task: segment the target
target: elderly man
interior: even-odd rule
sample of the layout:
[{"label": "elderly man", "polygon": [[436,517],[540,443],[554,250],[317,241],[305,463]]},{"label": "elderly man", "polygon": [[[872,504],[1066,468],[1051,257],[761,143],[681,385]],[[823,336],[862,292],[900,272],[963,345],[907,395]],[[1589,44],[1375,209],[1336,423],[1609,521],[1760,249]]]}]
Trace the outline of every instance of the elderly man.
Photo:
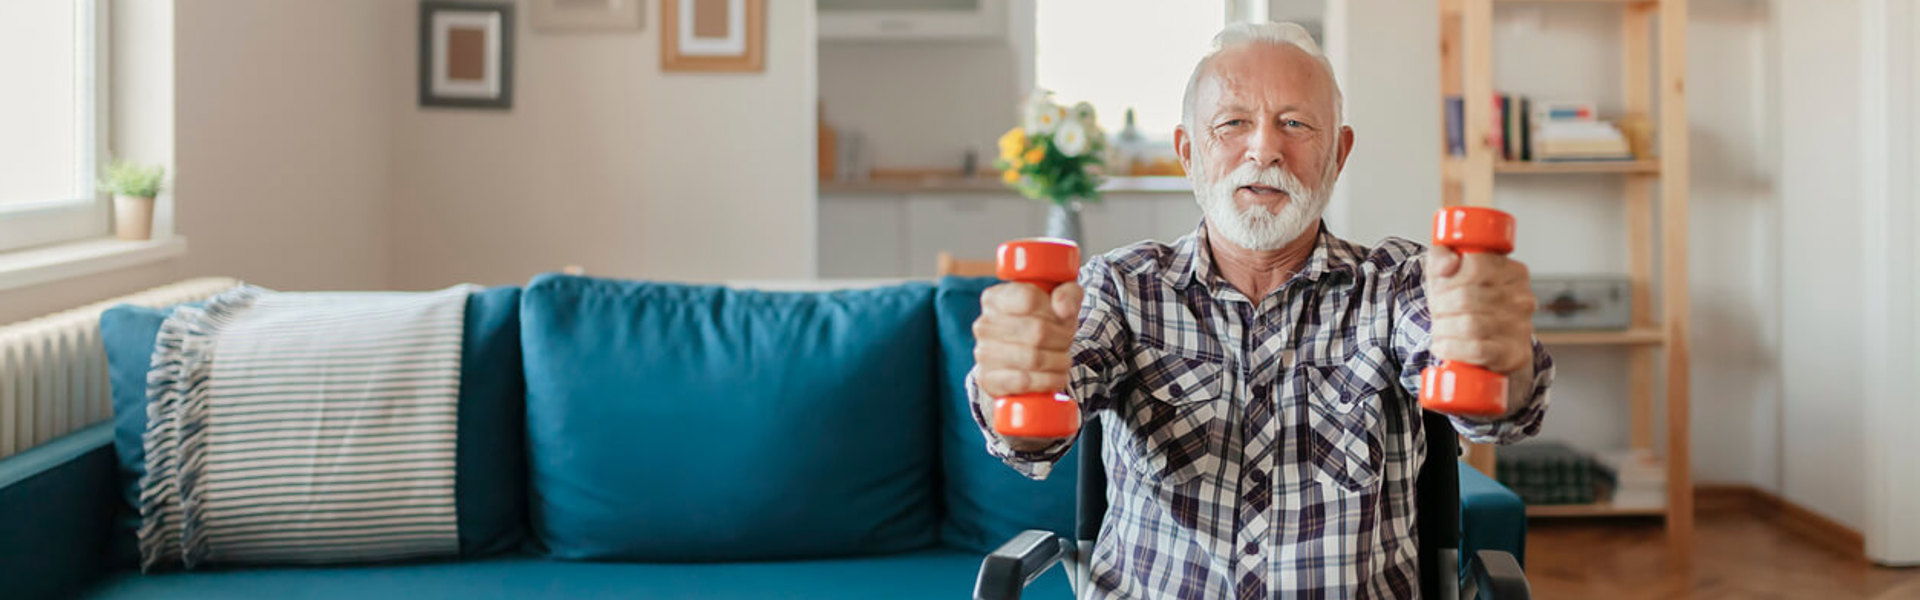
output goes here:
[{"label": "elderly man", "polygon": [[1317,597],[1406,598],[1417,596],[1414,478],[1424,460],[1424,436],[1454,432],[1422,432],[1416,393],[1422,369],[1442,359],[1478,364],[1510,377],[1507,414],[1486,421],[1454,417],[1455,430],[1478,442],[1511,442],[1537,433],[1545,408],[1552,361],[1532,336],[1529,273],[1520,262],[1487,254],[1461,255],[1392,237],[1371,248],[1336,238],[1319,219],[1354,142],[1331,67],[1304,29],[1292,24],[1241,24],[1221,32],[1190,78],[1175,143],[1205,217],[1199,229],[1170,245],[1145,241],[1087,261],[1078,279],[1048,295],[1027,284],[1001,284],[985,292],[969,389],[990,452],[1030,478],[1044,478],[1074,439],[1003,438],[990,428],[993,397],[1065,388],[1089,418],[1103,419],[1110,504],[1090,565],[1095,597],[1216,598]]}]

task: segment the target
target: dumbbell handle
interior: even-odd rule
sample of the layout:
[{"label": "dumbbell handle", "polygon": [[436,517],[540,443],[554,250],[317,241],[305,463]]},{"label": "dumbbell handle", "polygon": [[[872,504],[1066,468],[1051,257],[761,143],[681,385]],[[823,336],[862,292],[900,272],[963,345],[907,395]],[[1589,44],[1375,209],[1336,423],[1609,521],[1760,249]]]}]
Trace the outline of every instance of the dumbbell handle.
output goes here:
[{"label": "dumbbell handle", "polygon": [[[1006,242],[997,251],[996,272],[1001,279],[1034,285],[1050,296],[1058,286],[1076,280],[1080,261],[1078,245],[1070,241],[1046,238],[1034,238]],[[1064,438],[1073,435],[1081,424],[1078,404],[1070,397],[1060,392],[1038,392],[996,398],[994,402],[993,430],[1005,436],[1039,438]]]},{"label": "dumbbell handle", "polygon": [[[1425,409],[1447,414],[1482,417],[1503,416],[1507,410],[1508,381],[1506,377],[1479,366],[1457,361],[1443,361],[1438,365],[1423,370],[1420,394],[1421,404]],[[1478,253],[1507,254],[1513,249],[1514,221],[1510,215],[1496,209],[1477,207],[1446,207],[1435,214],[1434,245],[1452,248],[1463,255]]]}]

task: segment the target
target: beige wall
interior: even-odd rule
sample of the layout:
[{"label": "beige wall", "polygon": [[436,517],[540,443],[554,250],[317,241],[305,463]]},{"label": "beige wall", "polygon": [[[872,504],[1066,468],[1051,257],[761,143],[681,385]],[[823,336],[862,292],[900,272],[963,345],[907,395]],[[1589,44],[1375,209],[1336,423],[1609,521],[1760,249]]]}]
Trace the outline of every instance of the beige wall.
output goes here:
[{"label": "beige wall", "polygon": [[[660,69],[658,3],[651,3],[644,32],[613,34],[558,34],[533,31],[525,18],[520,19],[514,105],[510,112],[414,108],[412,68],[387,95],[401,106],[395,118],[392,283],[401,287],[439,286],[465,280],[490,284],[521,283],[534,274],[577,263],[597,275],[682,280],[811,277],[815,231],[814,21],[812,1],[767,1],[767,71],[753,74],[663,73]],[[412,41],[412,18],[391,22],[386,36]]]},{"label": "beige wall", "polygon": [[[980,168],[988,169],[997,154],[996,139],[1016,122],[1025,87],[1020,63],[1031,56],[1017,52],[1008,40],[997,40],[920,43],[886,42],[830,42],[819,45],[819,91],[829,123],[837,129],[864,134],[872,167],[882,169],[959,169],[969,144],[978,151]],[[1116,131],[1122,123],[1122,115],[1102,115],[1102,122]]]},{"label": "beige wall", "polygon": [[[1863,314],[1867,275],[1862,265],[1866,230],[1858,168],[1861,143],[1858,109],[1862,95],[1859,40],[1864,31],[1858,0],[1773,0],[1781,49],[1776,66],[1780,78],[1778,112],[1783,123],[1780,183],[1784,226],[1778,231],[1783,285],[1778,289],[1783,307],[1782,363],[1792,367],[1783,373],[1779,471],[1781,495],[1854,528],[1866,525],[1865,426],[1863,364],[1867,360]],[[1818,127],[1801,126],[1807,114],[1821,115]]]},{"label": "beige wall", "polygon": [[[0,322],[9,322],[192,276],[224,273],[278,289],[373,288],[387,284],[387,222],[390,72],[408,64],[410,47],[398,47],[381,23],[391,2],[384,0],[320,2],[239,2],[212,0],[176,0],[169,16],[163,2],[116,0],[116,29],[131,29],[155,52],[166,52],[171,39],[173,81],[133,78],[113,115],[132,124],[114,143],[145,160],[169,160],[175,167],[176,231],[189,239],[189,254],[178,259],[38,286],[0,291]],[[153,54],[119,57],[124,69],[154,67]],[[171,131],[165,125],[168,110],[173,116]]]},{"label": "beige wall", "polygon": [[701,281],[811,277],[814,266],[814,24],[812,2],[769,1],[765,74],[667,74],[659,71],[658,2],[650,3],[644,32],[615,34],[533,33],[523,10],[519,17],[515,105],[509,112],[417,108],[415,99],[416,3],[386,0],[289,3],[179,0],[173,3],[116,0],[117,28],[146,46],[120,60],[131,79],[114,111],[125,132],[114,143],[131,157],[170,163],[175,170],[176,230],[190,242],[187,256],[139,267],[0,292],[0,324],[193,276],[226,274],[279,289],[417,289],[461,282],[512,284],[571,263],[601,275]]}]

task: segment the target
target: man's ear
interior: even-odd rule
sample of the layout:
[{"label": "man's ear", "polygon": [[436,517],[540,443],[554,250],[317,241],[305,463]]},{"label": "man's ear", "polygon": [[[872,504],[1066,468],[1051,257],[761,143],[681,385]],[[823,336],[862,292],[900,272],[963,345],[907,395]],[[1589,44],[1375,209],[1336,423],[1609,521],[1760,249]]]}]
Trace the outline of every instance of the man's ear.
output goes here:
[{"label": "man's ear", "polygon": [[1174,146],[1183,171],[1191,175],[1193,171],[1191,156],[1192,149],[1191,144],[1192,140],[1184,125],[1177,125],[1174,134]]},{"label": "man's ear", "polygon": [[1338,155],[1337,157],[1338,169],[1337,173],[1344,170],[1344,165],[1352,149],[1354,142],[1354,133],[1351,127],[1343,125],[1340,129],[1338,142]]}]

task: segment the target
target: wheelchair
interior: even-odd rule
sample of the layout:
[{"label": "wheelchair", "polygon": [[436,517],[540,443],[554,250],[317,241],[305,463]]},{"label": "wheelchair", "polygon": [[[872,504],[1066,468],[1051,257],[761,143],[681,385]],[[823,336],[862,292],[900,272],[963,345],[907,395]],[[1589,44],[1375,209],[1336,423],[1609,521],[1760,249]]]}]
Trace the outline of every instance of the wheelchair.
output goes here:
[{"label": "wheelchair", "polygon": [[[1462,565],[1463,476],[1458,439],[1448,417],[1421,410],[1427,432],[1427,459],[1418,473],[1416,483],[1416,519],[1421,598],[1432,599],[1527,600],[1531,590],[1520,564],[1512,552],[1496,549],[1470,550]],[[1099,419],[1088,419],[1080,434],[1079,473],[1076,485],[1076,510],[1073,540],[1046,530],[1026,530],[984,558],[974,587],[975,600],[1018,600],[1027,586],[1058,563],[1065,570],[1076,597],[1086,597],[1090,589],[1090,557],[1107,508],[1105,470],[1101,462],[1103,438]],[[1525,510],[1517,495],[1469,468],[1464,476],[1473,479],[1472,505],[1466,512],[1475,519],[1483,519],[1505,534],[1505,544],[1517,551],[1524,542]]]}]

